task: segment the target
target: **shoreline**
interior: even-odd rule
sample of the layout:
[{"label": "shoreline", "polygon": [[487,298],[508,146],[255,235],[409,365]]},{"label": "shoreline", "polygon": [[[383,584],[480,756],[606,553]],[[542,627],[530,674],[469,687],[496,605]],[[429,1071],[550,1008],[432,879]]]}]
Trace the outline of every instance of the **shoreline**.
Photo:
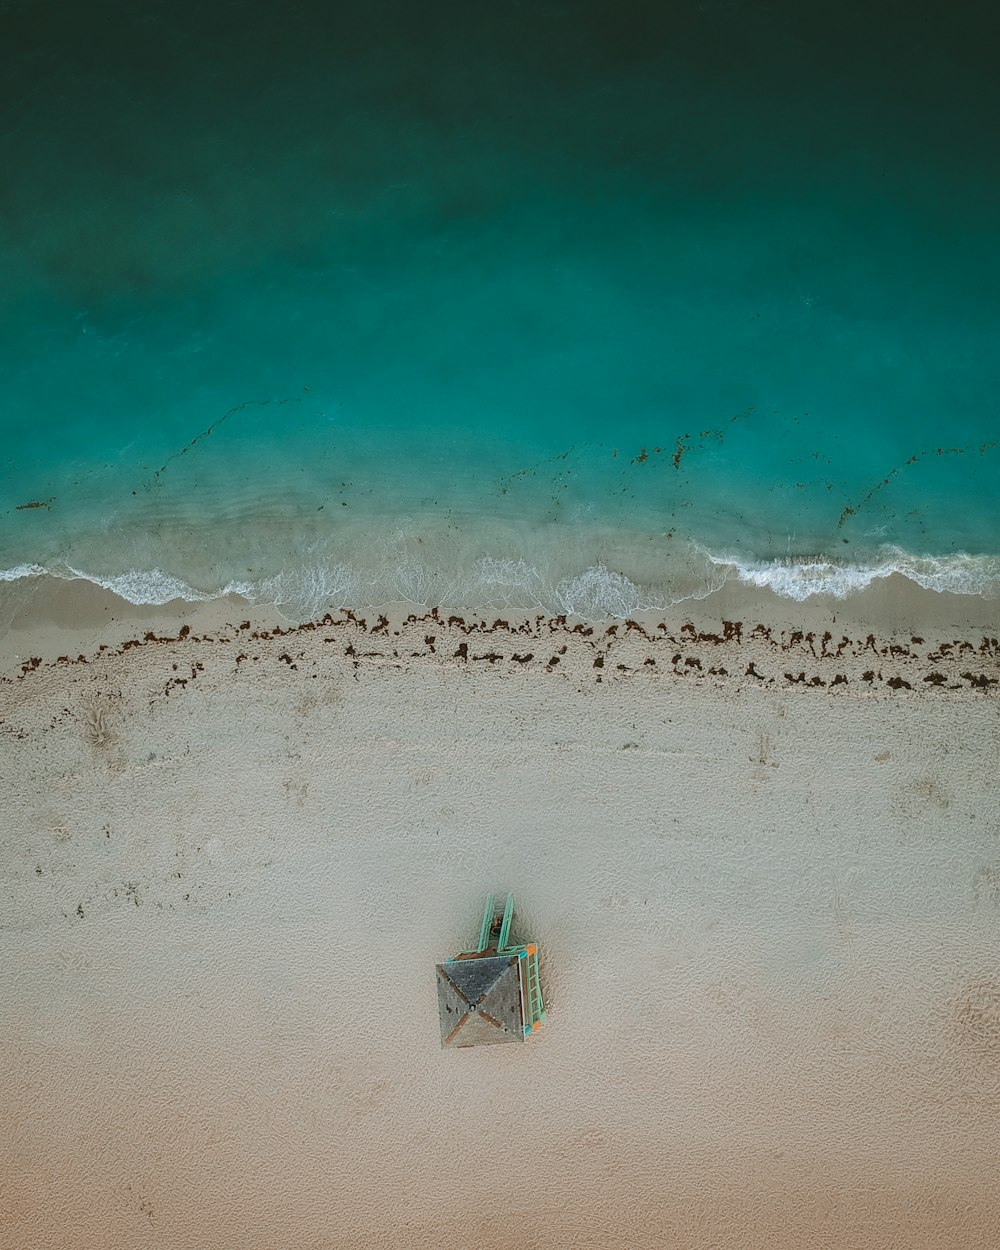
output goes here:
[{"label": "shoreline", "polygon": [[[240,601],[274,611],[296,624],[345,607],[360,613],[400,603],[462,614],[566,615],[590,622],[674,616],[711,599],[760,594],[762,604],[814,606],[860,614],[923,593],[1000,605],[1000,555],[960,551],[934,556],[887,545],[851,549],[850,559],[809,546],[795,556],[762,558],[669,531],[627,530],[604,526],[510,525],[483,529],[464,518],[367,518],[358,513],[335,538],[315,534],[307,516],[298,528],[290,516],[281,526],[248,539],[245,528],[216,527],[197,536],[165,530],[158,544],[121,547],[126,531],[108,537],[108,547],[91,558],[28,561],[0,569],[0,633],[20,605],[54,603],[85,586],[109,592],[115,610],[129,610]],[[187,552],[180,573],[169,551]]]}]

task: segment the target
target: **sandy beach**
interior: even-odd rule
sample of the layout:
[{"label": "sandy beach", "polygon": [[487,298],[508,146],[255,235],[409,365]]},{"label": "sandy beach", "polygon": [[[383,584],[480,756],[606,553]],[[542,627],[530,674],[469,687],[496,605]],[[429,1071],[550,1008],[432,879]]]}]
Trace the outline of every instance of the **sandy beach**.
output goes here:
[{"label": "sandy beach", "polygon": [[[75,582],[4,602],[0,652],[0,863],[0,1245],[6,1250],[349,1250],[372,1247],[815,1250],[988,1250],[1000,1226],[1000,656],[993,603],[919,591],[898,582],[849,601],[799,605],[734,587],[662,619],[603,625],[542,618],[481,621],[401,608],[292,626],[235,602],[140,611]],[[518,901],[517,933],[539,944],[549,1021],[526,1045],[452,1051],[440,1049],[433,966],[474,939],[485,894],[512,889]]]}]

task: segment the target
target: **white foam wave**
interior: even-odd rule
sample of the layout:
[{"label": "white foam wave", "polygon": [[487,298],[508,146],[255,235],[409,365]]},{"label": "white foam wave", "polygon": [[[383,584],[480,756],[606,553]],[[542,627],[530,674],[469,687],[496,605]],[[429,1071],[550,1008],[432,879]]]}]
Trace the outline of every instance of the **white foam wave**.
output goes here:
[{"label": "white foam wave", "polygon": [[901,551],[896,552],[896,569],[902,574],[926,589],[991,598],[1000,597],[1000,558],[959,554],[945,558],[915,557]]},{"label": "white foam wave", "polygon": [[231,582],[216,590],[200,590],[183,580],[158,568],[146,569],[130,569],[118,574],[101,575],[66,564],[47,568],[37,564],[20,564],[0,571],[0,583],[48,576],[68,581],[81,580],[110,591],[125,601],[137,606],[161,606],[173,601],[204,602],[234,594],[249,598],[253,595],[253,584],[244,582]]},{"label": "white foam wave", "polygon": [[341,562],[327,565],[315,564],[284,570],[280,573],[240,587],[230,583],[227,593],[240,594],[252,602],[277,608],[278,612],[292,620],[303,621],[319,616],[328,611],[360,606],[363,587],[356,571]]},{"label": "white foam wave", "polygon": [[0,570],[0,583],[47,576],[90,582],[135,605],[162,605],[177,600],[199,603],[236,594],[251,603],[273,607],[290,620],[304,621],[341,608],[368,609],[393,602],[473,611],[500,608],[563,614],[591,621],[624,619],[644,611],[659,611],[688,600],[705,598],[732,578],[798,602],[822,594],[844,599],[896,573],[928,590],[1000,599],[1000,557],[959,554],[944,557],[918,556],[888,546],[864,561],[843,563],[821,557],[762,561],[722,555],[689,543],[683,550],[672,546],[669,560],[660,567],[649,561],[641,574],[630,576],[600,563],[560,576],[546,576],[545,570],[523,559],[483,556],[464,564],[426,561],[399,551],[374,568],[359,568],[343,561],[321,559],[252,579],[231,581],[216,587],[198,587],[161,568],[131,569],[116,574],[98,574],[65,563],[50,569],[30,562]]},{"label": "white foam wave", "polygon": [[589,568],[575,576],[563,579],[555,586],[555,595],[560,612],[587,620],[598,620],[610,618],[625,619],[635,614],[643,606],[639,588],[628,577],[599,565]]},{"label": "white foam wave", "polygon": [[872,559],[858,564],[839,563],[823,559],[775,560],[763,562],[746,562],[737,558],[706,553],[713,564],[726,569],[744,583],[771,590],[784,597],[800,602],[816,595],[829,595],[842,599],[865,589],[875,582],[898,574],[929,590],[990,598],[1000,598],[1000,558],[988,556],[977,556],[961,553],[945,557],[916,556],[896,548],[886,547]]},{"label": "white foam wave", "polygon": [[12,582],[28,578],[36,577],[45,575],[48,570],[37,564],[20,564],[9,568],[0,570],[0,581]]},{"label": "white foam wave", "polygon": [[67,574],[53,569],[54,575],[87,581],[110,591],[131,604],[138,605],[161,605],[177,600],[200,602],[215,598],[216,594],[199,591],[181,579],[156,568],[145,570],[128,570],[117,575],[100,576],[67,565]]},{"label": "white foam wave", "polygon": [[488,606],[520,606],[527,610],[541,605],[545,596],[545,582],[538,569],[522,559],[487,557],[482,557],[476,562],[470,582],[470,589]]}]

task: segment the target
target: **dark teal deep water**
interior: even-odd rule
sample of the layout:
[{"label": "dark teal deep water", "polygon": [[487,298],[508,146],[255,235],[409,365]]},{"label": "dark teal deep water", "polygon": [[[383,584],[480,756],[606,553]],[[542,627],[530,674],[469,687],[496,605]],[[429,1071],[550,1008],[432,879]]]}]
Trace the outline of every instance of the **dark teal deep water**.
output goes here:
[{"label": "dark teal deep water", "polygon": [[824,587],[842,594],[897,566],[928,587],[1000,596],[1000,160],[1000,25],[993,5],[705,0],[456,3],[379,0],[53,3],[0,0],[0,421],[0,565],[8,577],[85,574],[140,602],[213,595],[232,585],[293,615],[391,600],[620,613],[704,593],[728,575],[761,579],[796,597]]}]

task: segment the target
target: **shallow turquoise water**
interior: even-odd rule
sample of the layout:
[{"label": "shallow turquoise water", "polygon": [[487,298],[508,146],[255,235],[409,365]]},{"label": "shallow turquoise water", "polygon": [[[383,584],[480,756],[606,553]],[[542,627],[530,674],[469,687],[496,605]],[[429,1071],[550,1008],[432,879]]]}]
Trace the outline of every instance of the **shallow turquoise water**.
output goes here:
[{"label": "shallow turquoise water", "polygon": [[0,2],[0,43],[7,51],[0,139],[0,338],[4,441],[0,472],[0,569],[92,576],[138,602],[211,595],[231,586],[297,614],[390,600],[622,613],[703,593],[728,576],[756,577],[797,598],[819,588],[844,593],[897,566],[927,585],[1000,596],[1000,423],[997,406],[1000,245],[996,225],[1000,99],[991,57],[996,25],[989,7],[763,3],[337,3],[107,4],[77,7]]}]

